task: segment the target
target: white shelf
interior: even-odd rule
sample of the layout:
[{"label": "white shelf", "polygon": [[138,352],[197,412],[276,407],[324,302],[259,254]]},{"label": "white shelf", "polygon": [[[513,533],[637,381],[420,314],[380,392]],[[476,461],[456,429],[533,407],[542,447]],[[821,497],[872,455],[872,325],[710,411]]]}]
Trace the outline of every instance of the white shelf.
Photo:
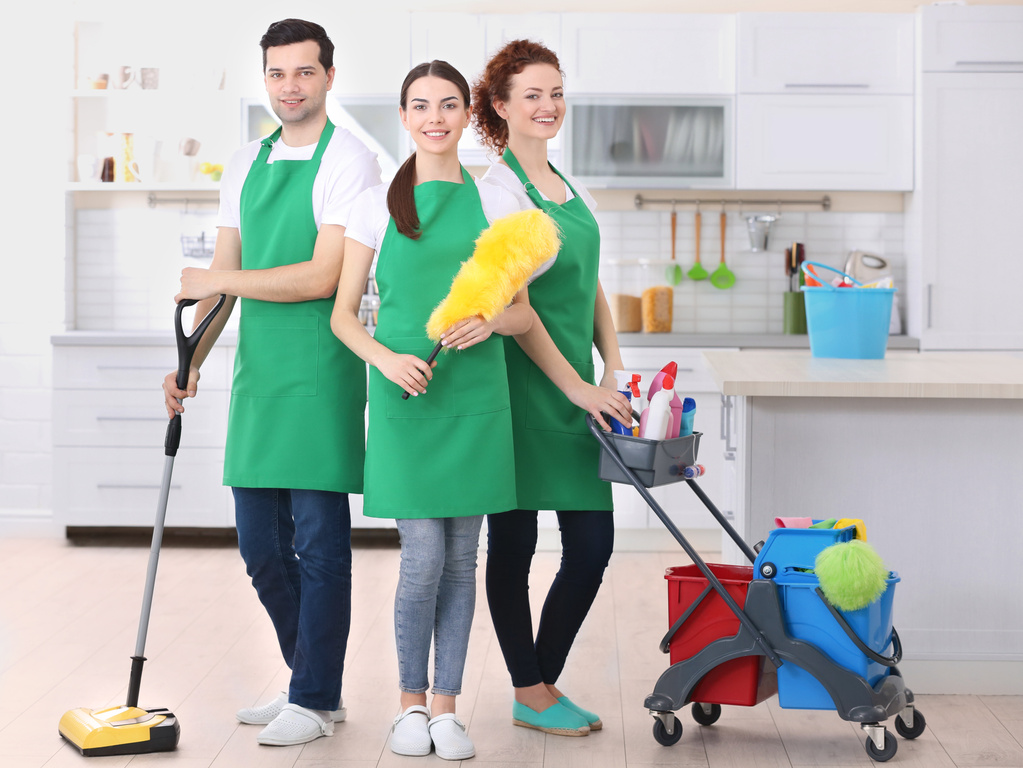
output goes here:
[{"label": "white shelf", "polygon": [[106,182],[91,181],[87,182],[67,182],[66,191],[77,192],[214,192],[219,192],[220,183],[216,182],[185,184],[171,182],[159,183],[124,182]]}]

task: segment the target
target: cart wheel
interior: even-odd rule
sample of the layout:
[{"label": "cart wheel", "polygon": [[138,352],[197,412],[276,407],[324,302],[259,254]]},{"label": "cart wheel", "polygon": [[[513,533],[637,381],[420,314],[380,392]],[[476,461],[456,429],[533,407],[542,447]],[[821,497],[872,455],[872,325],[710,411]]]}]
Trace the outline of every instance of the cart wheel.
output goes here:
[{"label": "cart wheel", "polygon": [[911,728],[906,725],[901,715],[896,716],[895,723],[895,728],[899,735],[906,739],[914,739],[920,736],[924,731],[926,727],[926,722],[924,717],[919,710],[915,710],[913,714],[913,727]]},{"label": "cart wheel", "polygon": [[891,759],[896,754],[898,747],[898,742],[892,734],[886,729],[884,739],[884,747],[881,751],[877,749],[872,739],[868,736],[865,743],[866,751],[869,757],[878,762],[885,762]]},{"label": "cart wheel", "polygon": [[663,722],[659,719],[654,719],[653,732],[654,739],[660,744],[664,746],[672,746],[680,740],[682,735],[682,725],[676,716],[674,717],[673,730],[673,734],[668,734]]},{"label": "cart wheel", "polygon": [[770,562],[763,562],[760,568],[760,572],[762,577],[769,579],[773,578],[777,572],[776,566]]},{"label": "cart wheel", "polygon": [[706,726],[714,724],[720,717],[722,712],[721,705],[717,704],[710,704],[710,713],[706,712],[701,703],[693,703],[691,709],[692,717],[699,725]]}]

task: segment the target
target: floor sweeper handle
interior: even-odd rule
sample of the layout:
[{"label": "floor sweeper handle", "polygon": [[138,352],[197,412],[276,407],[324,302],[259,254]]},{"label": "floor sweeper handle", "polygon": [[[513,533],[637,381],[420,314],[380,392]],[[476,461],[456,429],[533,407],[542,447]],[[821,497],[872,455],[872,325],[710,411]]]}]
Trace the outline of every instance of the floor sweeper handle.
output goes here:
[{"label": "floor sweeper handle", "polygon": [[[183,299],[177,306],[175,313],[175,335],[177,347],[178,361],[176,384],[178,389],[184,390],[187,385],[192,360],[199,341],[226,301],[226,295],[221,294],[216,304],[195,328],[191,335],[186,336],[182,323],[182,312],[185,308],[196,304],[199,300],[191,299]],[[165,455],[171,457],[175,456],[180,441],[181,425],[181,414],[175,414],[168,426],[165,439]]]},{"label": "floor sweeper handle", "polygon": [[[165,440],[165,463],[154,526],[144,594],[135,650],[132,661],[126,705],[137,708],[143,665],[145,661],[144,653],[163,533],[173,465],[180,439],[181,427],[181,415],[176,413],[168,425]],[[177,387],[182,390],[186,387],[190,368],[195,350],[202,336],[226,301],[226,296],[221,294],[216,304],[188,337],[184,332],[182,324],[182,312],[184,308],[197,304],[197,299],[183,299],[177,306],[175,314],[175,333],[178,356]]]}]

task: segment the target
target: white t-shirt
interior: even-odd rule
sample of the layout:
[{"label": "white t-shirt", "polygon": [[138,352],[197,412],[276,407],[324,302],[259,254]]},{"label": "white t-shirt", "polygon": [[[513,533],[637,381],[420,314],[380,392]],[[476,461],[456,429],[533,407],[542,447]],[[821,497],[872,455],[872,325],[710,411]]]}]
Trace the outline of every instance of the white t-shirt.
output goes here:
[{"label": "white t-shirt", "polygon": [[[364,190],[381,182],[381,172],[376,157],[361,141],[345,129],[335,126],[334,132],[325,150],[313,185],[311,202],[317,230],[324,224],[347,226],[352,205],[357,196]],[[242,188],[252,164],[258,156],[262,140],[256,140],[245,145],[235,152],[226,166],[221,181],[219,210],[216,226],[240,229],[240,200]],[[317,144],[293,148],[278,140],[271,151],[267,162],[311,160],[315,152]]]},{"label": "white t-shirt", "polygon": [[[345,235],[373,249],[378,256],[391,218],[386,201],[389,183],[383,183],[364,191],[356,199],[352,207]],[[517,200],[508,191],[494,185],[477,183],[484,215],[490,223],[501,217],[521,210]]]},{"label": "white t-shirt", "polygon": [[[522,183],[511,168],[502,163],[496,163],[491,166],[480,180],[482,185],[491,185],[500,187],[512,193],[519,202],[520,210],[527,210],[535,207],[534,203],[529,198]],[[591,212],[596,210],[597,204],[595,200],[585,188],[573,176],[565,175],[565,179],[571,184],[570,188],[566,183],[566,202],[574,197],[572,187],[576,190]],[[550,199],[537,189],[543,199]]]}]

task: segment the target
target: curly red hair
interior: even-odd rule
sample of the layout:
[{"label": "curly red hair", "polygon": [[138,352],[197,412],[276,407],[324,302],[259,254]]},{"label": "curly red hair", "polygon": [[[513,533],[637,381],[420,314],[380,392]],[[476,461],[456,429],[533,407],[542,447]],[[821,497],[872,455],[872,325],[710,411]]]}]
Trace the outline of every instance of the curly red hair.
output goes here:
[{"label": "curly red hair", "polygon": [[562,72],[557,55],[542,44],[526,39],[521,39],[509,42],[490,58],[483,72],[473,85],[472,96],[474,107],[471,119],[474,129],[484,146],[500,155],[508,144],[508,129],[506,121],[495,111],[493,104],[495,100],[507,101],[512,78],[531,64],[547,64]]}]

